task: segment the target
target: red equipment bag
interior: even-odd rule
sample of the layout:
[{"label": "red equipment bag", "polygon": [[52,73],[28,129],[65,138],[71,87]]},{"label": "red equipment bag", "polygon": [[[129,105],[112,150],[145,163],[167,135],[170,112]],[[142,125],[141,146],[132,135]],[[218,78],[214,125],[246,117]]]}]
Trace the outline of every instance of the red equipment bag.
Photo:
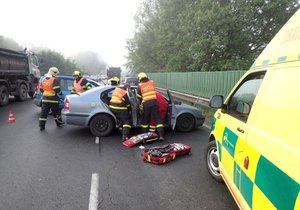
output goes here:
[{"label": "red equipment bag", "polygon": [[181,143],[171,143],[173,144],[164,145],[159,147],[155,147],[147,149],[145,149],[143,154],[142,154],[144,163],[145,162],[149,162],[158,165],[164,164],[168,162],[173,160],[178,156],[184,155],[190,153],[191,149],[192,148],[188,145],[185,145]]},{"label": "red equipment bag", "polygon": [[131,147],[135,146],[135,145],[140,143],[142,142],[144,143],[158,140],[159,137],[158,134],[152,132],[148,132],[146,133],[140,134],[132,137],[127,140],[125,140],[122,144],[125,146],[130,148]]}]

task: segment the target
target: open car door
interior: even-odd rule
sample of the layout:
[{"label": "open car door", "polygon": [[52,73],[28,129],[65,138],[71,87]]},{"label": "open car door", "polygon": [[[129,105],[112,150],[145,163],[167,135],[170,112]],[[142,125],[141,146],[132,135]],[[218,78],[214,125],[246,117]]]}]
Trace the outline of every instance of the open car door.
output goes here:
[{"label": "open car door", "polygon": [[138,125],[139,121],[138,122],[139,110],[139,99],[137,98],[136,89],[131,87],[127,88],[127,93],[129,100],[131,104],[131,114],[132,124],[135,128]]},{"label": "open car door", "polygon": [[167,122],[166,120],[168,126],[174,130],[175,128],[175,103],[173,98],[169,90],[167,90],[168,107],[167,120]]}]

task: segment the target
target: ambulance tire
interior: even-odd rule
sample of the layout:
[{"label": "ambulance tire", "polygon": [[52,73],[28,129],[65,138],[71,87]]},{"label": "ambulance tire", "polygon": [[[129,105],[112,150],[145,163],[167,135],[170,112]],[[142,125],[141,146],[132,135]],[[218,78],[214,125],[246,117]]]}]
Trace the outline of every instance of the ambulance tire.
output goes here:
[{"label": "ambulance tire", "polygon": [[206,153],[206,159],[205,157],[207,169],[210,174],[216,181],[220,182],[224,182],[220,174],[219,167],[218,152],[217,148],[216,143],[215,141],[212,141],[207,145],[205,155]]}]

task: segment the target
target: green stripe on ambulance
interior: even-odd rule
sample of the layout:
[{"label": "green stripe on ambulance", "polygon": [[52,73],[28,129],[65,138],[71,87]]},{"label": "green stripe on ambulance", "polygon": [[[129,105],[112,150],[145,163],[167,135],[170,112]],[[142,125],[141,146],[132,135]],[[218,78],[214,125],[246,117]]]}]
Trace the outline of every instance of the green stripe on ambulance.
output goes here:
[{"label": "green stripe on ambulance", "polygon": [[294,209],[295,204],[300,188],[299,184],[278,168],[268,160],[265,157],[261,156],[257,166],[255,179],[255,183],[260,189],[264,193],[277,209],[291,210]]},{"label": "green stripe on ambulance", "polygon": [[235,151],[236,145],[238,138],[238,136],[229,129],[226,127],[224,130],[223,134],[223,138],[222,143],[223,147],[228,151],[230,155],[234,158]]}]

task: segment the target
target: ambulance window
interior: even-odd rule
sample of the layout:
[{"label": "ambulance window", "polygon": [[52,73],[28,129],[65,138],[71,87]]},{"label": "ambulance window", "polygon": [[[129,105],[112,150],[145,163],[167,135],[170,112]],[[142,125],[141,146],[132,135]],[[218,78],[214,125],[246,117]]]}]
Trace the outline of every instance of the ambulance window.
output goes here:
[{"label": "ambulance window", "polygon": [[265,73],[266,72],[259,72],[261,73],[257,73],[249,75],[240,85],[231,97],[228,104],[228,114],[229,114],[238,119],[244,122],[246,122],[248,118],[251,108],[264,77]]}]

